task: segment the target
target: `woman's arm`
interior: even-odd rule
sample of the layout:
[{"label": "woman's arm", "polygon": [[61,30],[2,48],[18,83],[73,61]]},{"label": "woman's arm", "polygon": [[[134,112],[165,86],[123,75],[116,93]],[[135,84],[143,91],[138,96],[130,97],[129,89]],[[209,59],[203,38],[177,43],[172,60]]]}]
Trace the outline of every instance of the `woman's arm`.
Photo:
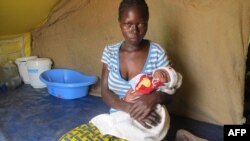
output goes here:
[{"label": "woman's arm", "polygon": [[104,62],[103,65],[102,71],[101,88],[101,93],[103,101],[113,108],[123,111],[127,113],[128,113],[129,109],[132,104],[129,103],[124,101],[125,100],[122,100],[110,90],[109,91],[108,84],[108,75],[109,71],[107,67],[108,67]]},{"label": "woman's arm", "polygon": [[136,119],[141,120],[145,118],[150,112],[154,110],[154,109],[157,104],[161,104],[165,105],[169,104],[172,100],[173,95],[165,94],[167,93],[159,92],[156,91],[148,95],[144,95],[139,98],[136,101],[134,105],[130,108],[129,112],[131,116],[132,117]]},{"label": "woman's arm", "polygon": [[169,95],[161,92],[156,92],[156,91],[148,95],[144,95],[137,99],[135,104],[133,104],[129,110],[129,113],[131,117],[135,119],[139,122],[145,127],[148,128],[152,128],[145,123],[149,123],[151,125],[156,125],[161,122],[159,121],[161,120],[159,115],[154,110],[157,104],[162,104],[166,105],[170,103],[172,99],[173,95]]}]

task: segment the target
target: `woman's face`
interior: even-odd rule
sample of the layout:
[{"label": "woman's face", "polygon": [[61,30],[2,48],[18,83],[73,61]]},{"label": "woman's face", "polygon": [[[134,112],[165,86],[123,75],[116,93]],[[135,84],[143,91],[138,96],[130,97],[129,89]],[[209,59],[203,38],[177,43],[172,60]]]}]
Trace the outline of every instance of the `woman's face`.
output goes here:
[{"label": "woman's face", "polygon": [[121,30],[126,42],[127,42],[133,45],[138,45],[144,37],[146,34],[148,25],[148,20],[144,15],[142,10],[143,9],[138,6],[134,6],[125,10],[121,17],[119,21]]}]

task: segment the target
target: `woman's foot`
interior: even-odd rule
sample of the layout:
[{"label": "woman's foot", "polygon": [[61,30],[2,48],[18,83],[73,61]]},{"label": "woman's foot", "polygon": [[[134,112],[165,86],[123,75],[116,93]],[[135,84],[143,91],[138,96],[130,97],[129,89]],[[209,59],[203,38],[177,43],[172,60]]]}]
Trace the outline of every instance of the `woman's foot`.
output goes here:
[{"label": "woman's foot", "polygon": [[188,131],[183,129],[181,129],[177,131],[176,136],[176,140],[174,141],[207,141],[209,140],[198,137],[194,135]]}]

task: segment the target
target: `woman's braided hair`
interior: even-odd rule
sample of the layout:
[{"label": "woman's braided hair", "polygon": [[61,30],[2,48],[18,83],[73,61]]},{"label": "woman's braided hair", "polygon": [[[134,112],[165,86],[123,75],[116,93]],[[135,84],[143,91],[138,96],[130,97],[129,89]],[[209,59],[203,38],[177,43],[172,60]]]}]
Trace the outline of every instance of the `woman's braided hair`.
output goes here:
[{"label": "woman's braided hair", "polygon": [[118,20],[120,20],[122,15],[123,15],[124,11],[131,7],[136,6],[140,6],[144,12],[142,13],[145,15],[143,15],[148,21],[149,16],[149,12],[147,4],[145,1],[146,0],[122,0],[119,6],[119,15]]}]

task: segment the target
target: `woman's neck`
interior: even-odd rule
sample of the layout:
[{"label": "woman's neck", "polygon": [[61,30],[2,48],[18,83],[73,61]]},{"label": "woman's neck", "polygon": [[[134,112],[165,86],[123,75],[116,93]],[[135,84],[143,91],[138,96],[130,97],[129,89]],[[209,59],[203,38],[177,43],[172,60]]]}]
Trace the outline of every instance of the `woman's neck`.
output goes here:
[{"label": "woman's neck", "polygon": [[121,50],[125,51],[130,52],[138,51],[144,49],[144,47],[146,47],[147,42],[148,41],[143,39],[140,43],[136,45],[128,43],[129,42],[124,41],[121,47]]}]

